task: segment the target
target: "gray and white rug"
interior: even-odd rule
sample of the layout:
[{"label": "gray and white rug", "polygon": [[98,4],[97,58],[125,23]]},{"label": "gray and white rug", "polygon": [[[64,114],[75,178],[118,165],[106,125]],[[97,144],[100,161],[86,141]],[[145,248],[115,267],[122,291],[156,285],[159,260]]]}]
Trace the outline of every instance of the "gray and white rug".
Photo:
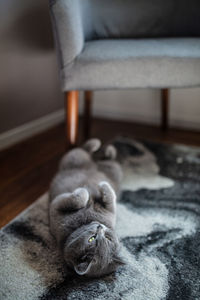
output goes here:
[{"label": "gray and white rug", "polygon": [[153,300],[162,299],[173,300],[177,299],[186,300],[200,299],[200,149],[176,145],[164,145],[147,142],[138,142],[125,138],[117,138],[114,143],[118,149],[119,159],[123,165],[125,175],[120,200],[118,204],[117,232],[121,240],[121,251],[126,261],[126,265],[120,268],[116,273],[100,279],[88,279],[81,277],[75,277],[66,270],[62,260],[59,256],[54,241],[49,232],[47,208],[48,194],[43,196],[24,212],[0,231],[0,299],[19,300],[51,300],[76,299],[101,300],[108,299]]}]

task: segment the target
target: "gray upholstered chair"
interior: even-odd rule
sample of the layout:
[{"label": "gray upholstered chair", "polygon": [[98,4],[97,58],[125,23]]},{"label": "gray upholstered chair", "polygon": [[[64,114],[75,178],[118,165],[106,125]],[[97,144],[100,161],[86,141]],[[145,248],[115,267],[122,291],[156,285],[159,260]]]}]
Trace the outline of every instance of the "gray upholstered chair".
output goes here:
[{"label": "gray upholstered chair", "polygon": [[62,89],[66,93],[67,109],[67,130],[69,144],[75,144],[77,136],[78,104],[78,90],[86,91],[86,110],[89,114],[89,104],[91,100],[91,90],[114,89],[153,88],[158,88],[162,90],[162,104],[163,128],[167,125],[168,88],[200,86],[200,0],[79,0],[49,0],[57,51],[59,59]]}]

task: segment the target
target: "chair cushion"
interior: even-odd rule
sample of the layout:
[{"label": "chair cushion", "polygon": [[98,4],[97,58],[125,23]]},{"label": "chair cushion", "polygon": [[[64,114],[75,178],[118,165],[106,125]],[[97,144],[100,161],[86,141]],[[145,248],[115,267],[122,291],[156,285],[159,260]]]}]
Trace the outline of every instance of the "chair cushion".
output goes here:
[{"label": "chair cushion", "polygon": [[63,90],[82,89],[84,90],[89,89],[93,90],[104,89],[147,88],[146,87],[158,88],[177,87],[192,87],[200,85],[200,38],[160,38],[156,39],[136,39],[128,40],[124,39],[118,40],[103,40],[87,42],[82,52],[74,61],[63,68],[62,73]]},{"label": "chair cushion", "polygon": [[86,30],[86,39],[89,40],[111,38],[138,38],[175,37],[200,37],[200,0],[80,0],[81,9],[83,13],[82,19],[88,30]]}]

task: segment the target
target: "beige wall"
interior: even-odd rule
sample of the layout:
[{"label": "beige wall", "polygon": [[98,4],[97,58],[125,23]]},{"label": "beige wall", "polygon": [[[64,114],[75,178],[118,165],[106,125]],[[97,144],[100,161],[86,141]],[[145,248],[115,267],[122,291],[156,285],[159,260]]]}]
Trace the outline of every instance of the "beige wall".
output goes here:
[{"label": "beige wall", "polygon": [[[160,90],[152,89],[137,89],[139,90],[125,91],[112,91],[96,92],[94,99],[95,100],[94,107],[94,114],[98,116],[102,116],[113,119],[117,119],[135,121],[150,124],[160,124]],[[200,88],[186,88],[182,89],[174,89],[170,91],[170,98],[169,121],[171,127],[200,130]]]},{"label": "beige wall", "polygon": [[53,48],[53,44],[47,0],[0,0],[0,133],[8,130],[58,110],[63,107],[63,97],[60,91],[56,59]]},{"label": "beige wall", "polygon": [[[0,133],[5,132],[11,129],[59,110],[63,108],[63,96],[60,90],[55,53],[53,49],[53,44],[47,0],[0,0]],[[124,119],[158,124],[160,117],[160,92],[157,90],[136,90],[134,91],[121,91],[99,92],[95,93],[94,114],[98,116],[105,116],[109,118]],[[200,130],[200,88],[195,89],[171,90],[170,124],[180,127],[193,128]]]}]

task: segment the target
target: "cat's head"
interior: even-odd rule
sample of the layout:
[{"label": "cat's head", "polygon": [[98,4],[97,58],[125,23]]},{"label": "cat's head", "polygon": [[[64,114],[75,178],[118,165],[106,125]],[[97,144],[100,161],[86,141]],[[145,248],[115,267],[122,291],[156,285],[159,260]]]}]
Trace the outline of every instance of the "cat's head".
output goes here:
[{"label": "cat's head", "polygon": [[119,255],[119,242],[117,237],[114,231],[108,228],[104,225],[97,222],[91,222],[90,224],[84,225],[71,234],[71,235],[67,240],[65,244],[64,251],[64,257],[68,265],[74,268],[77,274],[81,275],[85,275],[91,277],[98,277],[104,275],[109,274],[115,271],[119,265],[125,264],[122,260]]}]

